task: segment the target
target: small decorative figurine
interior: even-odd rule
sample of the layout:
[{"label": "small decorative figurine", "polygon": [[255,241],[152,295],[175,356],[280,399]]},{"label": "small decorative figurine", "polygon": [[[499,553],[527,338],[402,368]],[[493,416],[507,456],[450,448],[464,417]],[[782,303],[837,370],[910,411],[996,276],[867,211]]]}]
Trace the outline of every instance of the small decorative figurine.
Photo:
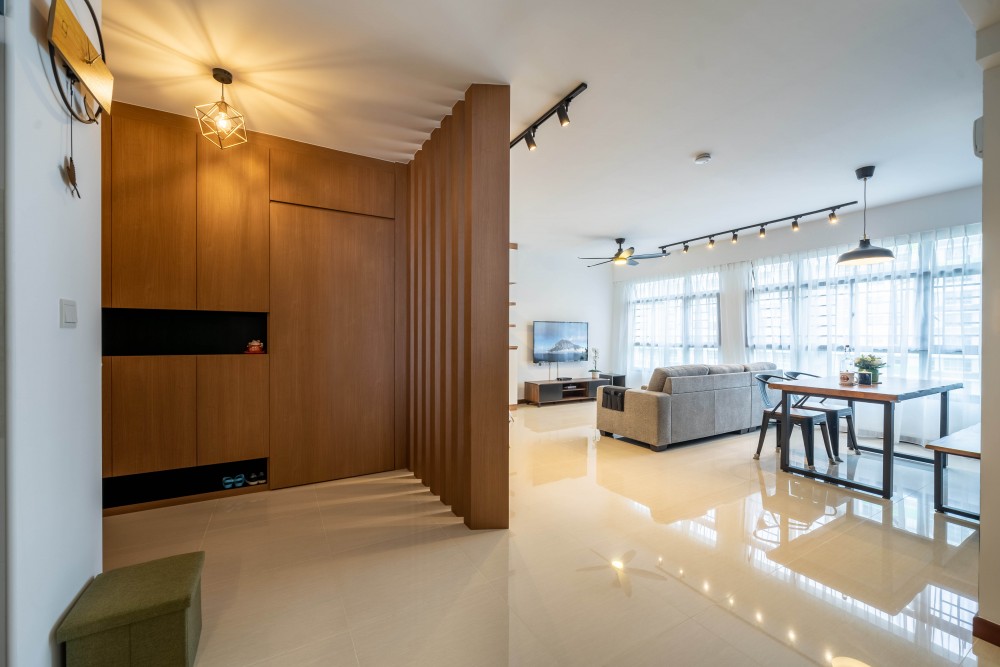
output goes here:
[{"label": "small decorative figurine", "polygon": [[249,354],[264,354],[264,347],[263,343],[259,340],[252,340],[247,344],[246,353]]}]

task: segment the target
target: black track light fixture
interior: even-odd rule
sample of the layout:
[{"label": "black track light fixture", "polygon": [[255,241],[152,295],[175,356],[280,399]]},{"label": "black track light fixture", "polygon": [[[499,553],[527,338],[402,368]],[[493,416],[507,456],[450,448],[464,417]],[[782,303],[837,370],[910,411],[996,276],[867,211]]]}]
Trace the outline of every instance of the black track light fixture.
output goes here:
[{"label": "black track light fixture", "polygon": [[534,128],[529,128],[524,138],[527,147],[529,151],[535,151],[537,148],[537,144],[535,140],[535,132]]},{"label": "black track light fixture", "polygon": [[561,126],[567,126],[571,123],[568,114],[568,108],[573,99],[574,99],[588,88],[587,83],[580,83],[577,87],[543,114],[510,142],[510,149],[523,140],[531,151],[536,150],[535,134],[540,126],[547,120],[553,116],[557,116]]},{"label": "black track light fixture", "polygon": [[[731,241],[734,244],[738,242],[738,234],[743,231],[757,229],[759,238],[764,239],[766,235],[766,227],[771,225],[788,221],[792,221],[791,228],[793,232],[798,232],[800,228],[800,220],[814,215],[826,213],[836,218],[836,213],[839,209],[857,204],[857,200],[840,204],[824,207],[814,210],[795,214],[763,222],[750,224],[733,228],[727,231],[713,233],[659,246],[664,253],[668,248],[683,246],[683,252],[687,252],[691,243],[707,239],[707,247],[710,249],[715,247],[715,236],[721,236],[725,234],[732,234]],[[866,170],[867,178],[871,175]],[[864,177],[858,175],[859,179]]]},{"label": "black track light fixture", "polygon": [[689,252],[689,246],[686,242],[683,246],[683,253],[686,254]]},{"label": "black track light fixture", "polygon": [[557,111],[557,115],[561,126],[565,127],[566,126],[570,125],[570,119],[568,115],[568,103],[564,103],[558,107]]},{"label": "black track light fixture", "polygon": [[828,220],[830,224],[836,224],[839,222],[839,218],[836,213],[836,208],[828,214]]}]

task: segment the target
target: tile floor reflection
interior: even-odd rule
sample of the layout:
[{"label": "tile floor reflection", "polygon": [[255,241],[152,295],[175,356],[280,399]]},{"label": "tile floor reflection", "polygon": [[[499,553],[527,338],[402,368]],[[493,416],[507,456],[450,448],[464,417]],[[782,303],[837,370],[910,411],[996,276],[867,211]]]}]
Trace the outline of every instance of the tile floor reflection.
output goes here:
[{"label": "tile floor reflection", "polygon": [[[850,656],[872,665],[1000,665],[1000,649],[971,639],[971,622],[977,608],[978,524],[933,512],[931,466],[897,461],[895,495],[890,501],[778,472],[772,435],[760,461],[751,460],[757,435],[717,437],[657,453],[626,442],[595,436],[593,403],[518,409],[511,430],[511,531],[470,532],[411,475],[403,471],[105,518],[105,564],[107,568],[200,548],[207,552],[203,589],[204,623],[198,665],[828,665],[835,656]],[[951,465],[950,500],[978,510],[978,465],[957,459]],[[845,456],[838,473],[871,483],[880,479],[880,458]],[[793,459],[802,452],[793,440]]]}]

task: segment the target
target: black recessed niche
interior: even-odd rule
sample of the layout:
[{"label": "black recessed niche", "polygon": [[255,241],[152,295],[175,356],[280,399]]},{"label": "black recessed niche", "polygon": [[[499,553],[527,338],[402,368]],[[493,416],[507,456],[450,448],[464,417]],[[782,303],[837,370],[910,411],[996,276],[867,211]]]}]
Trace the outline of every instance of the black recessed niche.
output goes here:
[{"label": "black recessed niche", "polygon": [[[254,459],[244,461],[232,462],[106,478],[103,479],[103,508],[105,509],[226,490],[226,480],[231,480],[241,473],[247,481],[252,473],[267,480],[268,459]],[[236,488],[234,481],[229,488]]]},{"label": "black recessed niche", "polygon": [[267,353],[267,313],[250,312],[169,310],[143,309],[103,308],[102,313],[103,330],[102,337],[103,356],[112,356],[242,354],[251,340],[261,340]]}]

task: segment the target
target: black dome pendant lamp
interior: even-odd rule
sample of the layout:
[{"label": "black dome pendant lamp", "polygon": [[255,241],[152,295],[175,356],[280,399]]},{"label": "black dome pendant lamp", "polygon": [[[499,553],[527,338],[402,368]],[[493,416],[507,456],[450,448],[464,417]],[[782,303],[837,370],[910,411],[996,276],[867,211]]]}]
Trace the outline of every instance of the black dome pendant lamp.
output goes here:
[{"label": "black dome pendant lamp", "polygon": [[863,234],[858,247],[839,256],[837,265],[863,265],[895,260],[893,252],[886,248],[872,245],[867,235],[866,213],[867,209],[867,181],[873,177],[875,166],[867,166],[856,169],[856,177],[864,182],[864,208],[863,221],[864,227]]}]

